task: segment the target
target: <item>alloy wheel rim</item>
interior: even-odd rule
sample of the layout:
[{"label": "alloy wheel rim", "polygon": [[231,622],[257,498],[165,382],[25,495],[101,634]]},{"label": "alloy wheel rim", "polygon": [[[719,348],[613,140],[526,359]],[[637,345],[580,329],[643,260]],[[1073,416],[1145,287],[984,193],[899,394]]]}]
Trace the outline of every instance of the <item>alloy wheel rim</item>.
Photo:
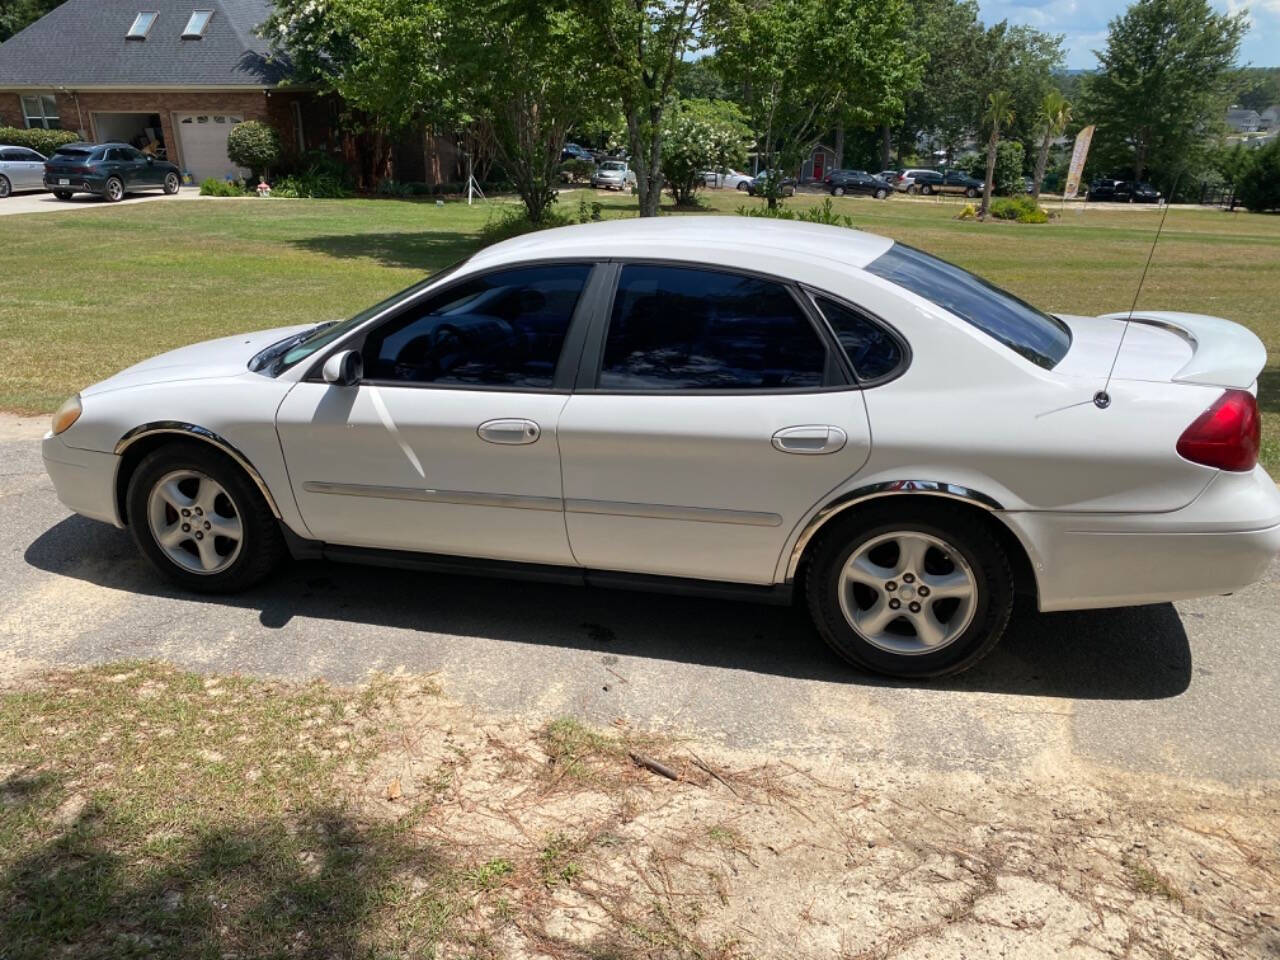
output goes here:
[{"label": "alloy wheel rim", "polygon": [[239,510],[226,489],[207,475],[195,470],[185,469],[170,472],[155,482],[148,499],[148,520],[154,540],[169,560],[186,571],[201,575],[213,575],[228,569],[238,558],[243,543],[244,529]]},{"label": "alloy wheel rim", "polygon": [[0,177],[0,198],[6,197],[10,194],[11,187],[7,178]]},{"label": "alloy wheel rim", "polygon": [[862,639],[878,649],[898,655],[919,655],[933,653],[952,644],[971,624],[977,604],[978,588],[974,573],[961,554],[944,540],[918,531],[894,531],[868,540],[853,552],[840,572],[838,586],[839,605],[847,623]]},{"label": "alloy wheel rim", "polygon": [[176,192],[178,188],[177,176],[171,173],[166,176],[165,185],[170,192]]},{"label": "alloy wheel rim", "polygon": [[113,181],[108,184],[108,191],[113,200],[121,198],[123,194],[123,190],[120,184],[116,181]]}]

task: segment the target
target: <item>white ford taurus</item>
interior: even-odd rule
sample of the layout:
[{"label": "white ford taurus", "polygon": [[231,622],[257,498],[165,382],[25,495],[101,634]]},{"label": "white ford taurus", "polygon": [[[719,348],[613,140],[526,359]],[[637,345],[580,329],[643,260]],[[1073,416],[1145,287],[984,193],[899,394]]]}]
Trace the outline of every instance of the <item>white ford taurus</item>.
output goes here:
[{"label": "white ford taurus", "polygon": [[800,584],[819,631],[841,655],[864,667],[896,675],[929,676],[965,669],[998,642],[1018,591],[1047,611],[1138,604],[1233,591],[1257,579],[1280,548],[1280,492],[1257,461],[1261,423],[1254,394],[1266,353],[1253,333],[1222,319],[1177,313],[1085,317],[1049,315],[958,268],[885,238],[840,228],[731,218],[674,218],[568,227],[502,242],[348,320],[316,327],[276,329],[190,346],[136,365],[72,398],[57,414],[42,451],[60,499],[78,513],[127,528],[159,571],[192,590],[231,591],[261,581],[287,554],[786,601]]}]

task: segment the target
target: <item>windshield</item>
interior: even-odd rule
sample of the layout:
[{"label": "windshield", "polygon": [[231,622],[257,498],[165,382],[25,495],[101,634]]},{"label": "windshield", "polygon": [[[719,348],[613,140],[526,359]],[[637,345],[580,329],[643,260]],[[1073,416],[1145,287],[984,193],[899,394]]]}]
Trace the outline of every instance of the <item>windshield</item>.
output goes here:
[{"label": "windshield", "polygon": [[986,333],[1038,366],[1051,370],[1066,355],[1071,343],[1069,328],[1058,319],[1037,309],[1014,295],[961,268],[900,243],[867,266],[868,271],[894,283],[942,307]]},{"label": "windshield", "polygon": [[348,319],[323,323],[309,330],[268,347],[256,356],[249,365],[251,370],[263,370],[274,377],[335,342],[370,319],[397,303],[437,283],[453,273],[467,261],[464,259],[437,273],[396,293]]},{"label": "windshield", "polygon": [[625,163],[614,161],[610,161],[606,162],[603,162],[600,166],[602,170],[625,170],[626,168]]}]

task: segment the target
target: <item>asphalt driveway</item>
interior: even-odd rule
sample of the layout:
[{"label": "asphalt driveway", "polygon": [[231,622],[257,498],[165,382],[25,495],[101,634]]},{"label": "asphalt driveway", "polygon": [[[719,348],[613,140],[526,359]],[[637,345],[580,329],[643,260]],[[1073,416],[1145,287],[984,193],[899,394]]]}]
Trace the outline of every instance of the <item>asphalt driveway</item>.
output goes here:
[{"label": "asphalt driveway", "polygon": [[180,594],[157,579],[136,553],[128,533],[72,515],[59,504],[43,471],[38,446],[46,421],[0,417],[0,576],[0,671],[34,663],[85,664],[128,658],[163,658],[199,670],[356,682],[372,671],[436,672],[446,693],[490,711],[536,718],[572,714],[599,724],[622,721],[776,752],[781,757],[802,753],[1014,775],[1034,768],[1068,774],[1077,760],[1173,776],[1246,784],[1280,776],[1280,565],[1273,566],[1267,579],[1236,596],[1149,607],[1073,614],[1020,613],[1001,647],[975,670],[948,681],[916,685],[882,681],[853,671],[828,652],[799,611],[705,600],[407,573],[320,563],[293,564],[270,584],[236,597],[210,598]]},{"label": "asphalt driveway", "polygon": [[195,186],[183,186],[176,195],[168,196],[157,190],[127,195],[118,205],[91,194],[77,193],[68,201],[59,201],[52,193],[41,191],[26,191],[14,193],[0,201],[0,216],[30,213],[53,212],[67,212],[114,208],[118,206],[158,201],[192,200],[200,198],[199,188]]}]

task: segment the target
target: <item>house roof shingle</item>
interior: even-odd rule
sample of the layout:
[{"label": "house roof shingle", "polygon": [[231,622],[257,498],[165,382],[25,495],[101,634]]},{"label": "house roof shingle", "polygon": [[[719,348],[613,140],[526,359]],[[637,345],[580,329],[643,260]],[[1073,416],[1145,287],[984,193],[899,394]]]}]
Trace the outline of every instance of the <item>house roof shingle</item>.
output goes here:
[{"label": "house roof shingle", "polygon": [[[287,78],[288,64],[268,59],[268,44],[254,30],[271,14],[271,0],[68,0],[0,46],[0,86],[45,86],[50,87],[135,86],[164,87],[232,85],[272,86]],[[183,40],[181,34],[194,10],[214,11],[202,39]],[[145,40],[127,40],[126,35],[139,11],[159,13]]]}]

